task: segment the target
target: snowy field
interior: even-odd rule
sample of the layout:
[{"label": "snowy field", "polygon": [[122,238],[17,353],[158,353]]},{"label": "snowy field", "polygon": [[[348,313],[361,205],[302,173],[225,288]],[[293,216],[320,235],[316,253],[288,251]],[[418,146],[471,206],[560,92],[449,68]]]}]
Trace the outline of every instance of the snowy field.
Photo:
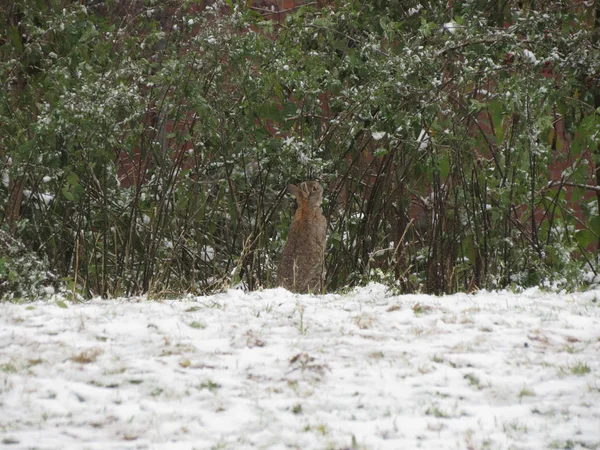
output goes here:
[{"label": "snowy field", "polygon": [[372,285],[344,295],[298,296],[280,289],[250,293],[233,291],[220,295],[158,302],[137,299],[97,300],[85,303],[43,302],[22,305],[0,304],[0,448],[5,449],[414,449],[600,449],[600,291],[563,295],[530,290],[518,295],[506,292],[440,297],[420,295],[390,296],[381,285]]}]

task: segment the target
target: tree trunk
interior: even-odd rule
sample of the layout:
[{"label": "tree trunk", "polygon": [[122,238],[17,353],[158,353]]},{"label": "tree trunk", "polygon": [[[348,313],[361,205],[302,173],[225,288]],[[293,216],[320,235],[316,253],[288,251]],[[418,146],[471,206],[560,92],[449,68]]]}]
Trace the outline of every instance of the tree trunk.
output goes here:
[{"label": "tree trunk", "polygon": [[20,216],[21,203],[23,195],[24,183],[24,176],[19,176],[18,178],[9,180],[9,197],[5,219],[9,229],[10,233],[14,235],[16,231],[16,227]]}]

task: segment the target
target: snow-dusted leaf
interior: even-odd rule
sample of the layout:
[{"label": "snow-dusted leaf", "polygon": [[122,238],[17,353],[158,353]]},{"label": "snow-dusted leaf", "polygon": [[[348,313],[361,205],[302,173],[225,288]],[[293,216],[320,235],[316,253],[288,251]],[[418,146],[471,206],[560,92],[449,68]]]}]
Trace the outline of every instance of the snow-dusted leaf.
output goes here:
[{"label": "snow-dusted leaf", "polygon": [[387,132],[383,131],[373,131],[372,134],[373,139],[377,141],[383,139],[387,134]]}]

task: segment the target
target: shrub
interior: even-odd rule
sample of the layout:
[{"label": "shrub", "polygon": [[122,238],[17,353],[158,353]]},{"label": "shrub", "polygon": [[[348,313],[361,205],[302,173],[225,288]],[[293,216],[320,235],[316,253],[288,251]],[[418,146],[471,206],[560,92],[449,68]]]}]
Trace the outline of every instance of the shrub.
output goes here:
[{"label": "shrub", "polygon": [[0,301],[17,301],[30,300],[48,296],[54,293],[57,280],[56,276],[49,271],[47,262],[43,261],[33,252],[27,250],[23,244],[10,236],[7,232],[0,230]]}]

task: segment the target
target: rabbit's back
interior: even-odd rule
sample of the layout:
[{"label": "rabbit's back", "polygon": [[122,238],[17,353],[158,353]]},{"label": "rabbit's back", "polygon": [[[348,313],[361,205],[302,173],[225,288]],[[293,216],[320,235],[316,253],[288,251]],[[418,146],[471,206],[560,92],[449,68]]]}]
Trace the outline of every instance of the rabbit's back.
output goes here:
[{"label": "rabbit's back", "polygon": [[326,220],[322,213],[320,205],[322,200],[322,187],[317,181],[304,182],[299,187],[291,185],[287,188],[298,200],[298,209],[293,219],[278,269],[278,281],[279,285],[289,290],[300,293],[315,292],[321,292],[323,287],[324,254],[326,241]]},{"label": "rabbit's back", "polygon": [[300,293],[315,292],[321,292],[323,281],[323,268],[326,237],[326,220],[324,216],[319,215],[311,218],[313,220],[295,220],[290,229],[287,241],[283,251],[281,260],[278,270],[278,278],[280,286],[292,291]]}]

